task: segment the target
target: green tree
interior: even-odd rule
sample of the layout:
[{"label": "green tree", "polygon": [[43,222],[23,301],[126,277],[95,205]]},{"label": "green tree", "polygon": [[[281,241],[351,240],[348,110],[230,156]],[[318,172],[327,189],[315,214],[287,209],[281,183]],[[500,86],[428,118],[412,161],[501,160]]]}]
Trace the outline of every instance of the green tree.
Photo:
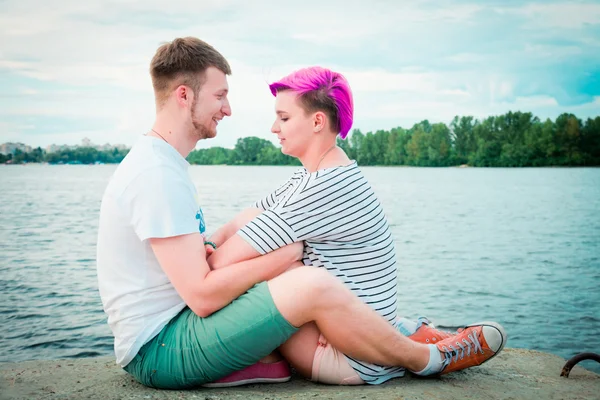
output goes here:
[{"label": "green tree", "polygon": [[476,143],[476,150],[469,155],[469,164],[482,167],[500,166],[499,160],[502,150],[502,144],[499,139],[498,127],[496,123],[496,117],[487,117],[482,123],[476,125],[473,130]]},{"label": "green tree", "polygon": [[600,116],[598,116],[593,119],[589,118],[586,120],[582,130],[580,145],[581,150],[584,155],[584,161],[585,165],[596,166],[600,166]]},{"label": "green tree", "polygon": [[471,116],[465,116],[461,117],[455,116],[450,125],[452,140],[456,159],[456,163],[461,164],[467,163],[470,154],[476,152],[477,143],[474,136],[474,127],[477,125],[478,121]]},{"label": "green tree", "polygon": [[211,147],[213,148],[194,150],[188,155],[187,159],[190,164],[209,165],[215,165],[228,164],[230,161],[232,150],[221,147]]},{"label": "green tree", "polygon": [[350,158],[358,161],[359,155],[362,151],[362,147],[364,140],[364,134],[358,129],[354,129],[351,135],[350,142],[351,154],[347,154]]},{"label": "green tree", "polygon": [[452,149],[451,134],[449,129],[444,123],[438,123],[431,126],[431,132],[428,136],[429,140],[427,154],[428,152],[428,166],[446,166],[451,164],[453,159]]},{"label": "green tree", "polygon": [[24,162],[25,162],[26,153],[19,149],[15,149],[15,150],[12,157],[12,162],[15,164],[21,164]]},{"label": "green tree", "polygon": [[254,165],[258,164],[258,158],[263,148],[273,146],[272,142],[256,137],[245,137],[238,139],[234,148],[231,163],[241,165]]},{"label": "green tree", "polygon": [[559,161],[562,165],[581,165],[584,161],[584,156],[580,150],[581,132],[581,122],[577,117],[572,114],[564,113],[557,117],[555,124],[556,128],[555,137],[557,147],[561,149]]},{"label": "green tree", "polygon": [[372,132],[368,132],[364,137],[361,146],[360,150],[358,153],[358,158],[357,160],[359,164],[368,166],[371,165],[376,165],[377,156],[376,152],[377,152],[374,134]]},{"label": "green tree", "polygon": [[0,153],[0,164],[6,163],[10,161],[11,163],[12,161],[12,155],[13,154],[9,153],[5,155]]},{"label": "green tree", "polygon": [[429,166],[429,151],[428,153],[429,142],[428,133],[424,130],[424,126],[421,124],[416,124],[411,130],[411,137],[406,146],[406,162],[408,165],[419,166]]}]

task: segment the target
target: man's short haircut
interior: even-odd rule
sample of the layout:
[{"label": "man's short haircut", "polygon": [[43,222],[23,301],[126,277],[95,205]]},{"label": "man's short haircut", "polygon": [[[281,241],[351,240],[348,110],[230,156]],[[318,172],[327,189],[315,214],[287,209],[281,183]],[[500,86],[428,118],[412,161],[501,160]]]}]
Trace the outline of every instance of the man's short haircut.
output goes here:
[{"label": "man's short haircut", "polygon": [[189,86],[197,95],[205,79],[205,71],[210,67],[215,67],[227,75],[231,75],[231,68],[224,56],[206,42],[194,37],[187,37],[183,38],[177,38],[170,42],[162,44],[157,50],[150,64],[150,71],[157,104],[160,108],[166,102],[172,90],[181,85]]},{"label": "man's short haircut", "polygon": [[353,98],[349,83],[343,75],[325,68],[316,66],[298,70],[276,82],[269,85],[270,90],[275,97],[279,91],[289,90],[298,93],[301,105],[307,113],[322,111],[328,116],[333,131],[339,134],[342,139],[346,137],[351,128],[353,120]]}]

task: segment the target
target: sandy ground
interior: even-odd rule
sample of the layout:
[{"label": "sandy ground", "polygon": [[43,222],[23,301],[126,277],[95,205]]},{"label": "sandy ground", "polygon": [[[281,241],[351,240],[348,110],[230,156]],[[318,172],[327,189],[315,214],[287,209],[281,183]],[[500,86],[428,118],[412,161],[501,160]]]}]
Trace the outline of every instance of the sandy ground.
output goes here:
[{"label": "sandy ground", "polygon": [[201,389],[185,391],[164,391],[147,388],[137,383],[121,369],[116,366],[112,357],[47,361],[32,361],[17,363],[0,363],[0,399],[200,399],[204,400],[239,399],[396,399],[600,399],[600,376],[579,366],[573,369],[569,378],[559,377],[565,360],[557,356],[534,351],[515,349],[505,349],[501,354],[483,366],[433,379],[420,379],[409,376],[393,380],[385,384],[376,386],[346,387],[319,385],[295,376],[289,383],[269,385],[256,385],[227,389]]}]

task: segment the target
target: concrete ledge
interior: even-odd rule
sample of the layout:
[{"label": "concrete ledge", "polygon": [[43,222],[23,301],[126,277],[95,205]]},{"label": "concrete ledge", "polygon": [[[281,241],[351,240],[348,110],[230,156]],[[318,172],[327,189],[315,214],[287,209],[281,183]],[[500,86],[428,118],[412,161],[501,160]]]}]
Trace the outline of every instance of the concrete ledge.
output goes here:
[{"label": "concrete ledge", "polygon": [[147,388],[132,380],[130,376],[116,366],[112,357],[47,361],[32,361],[17,363],[0,363],[0,399],[206,399],[210,400],[227,399],[393,399],[586,399],[600,398],[600,376],[579,366],[572,370],[569,378],[563,378],[559,376],[565,360],[557,356],[535,351],[516,349],[505,349],[498,357],[483,366],[433,379],[420,379],[409,376],[393,380],[378,386],[344,387],[315,384],[296,376],[289,383],[269,385],[256,385],[227,389],[199,389],[187,391],[164,391]]}]

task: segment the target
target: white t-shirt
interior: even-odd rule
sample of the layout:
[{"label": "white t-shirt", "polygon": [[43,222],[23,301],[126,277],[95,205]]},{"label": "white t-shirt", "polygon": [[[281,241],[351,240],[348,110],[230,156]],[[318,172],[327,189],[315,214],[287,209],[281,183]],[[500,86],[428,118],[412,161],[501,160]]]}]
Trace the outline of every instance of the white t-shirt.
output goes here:
[{"label": "white t-shirt", "polygon": [[99,290],[104,309],[108,316],[108,322],[115,338],[114,347],[117,364],[124,367],[132,360],[142,346],[158,334],[165,325],[184,308],[185,304],[160,266],[147,239],[169,237],[198,232],[203,233],[205,229],[202,211],[198,204],[196,190],[188,174],[189,163],[171,146],[161,139],[147,136],[142,136],[114,172],[104,194],[101,205],[97,246],[97,269]]}]

